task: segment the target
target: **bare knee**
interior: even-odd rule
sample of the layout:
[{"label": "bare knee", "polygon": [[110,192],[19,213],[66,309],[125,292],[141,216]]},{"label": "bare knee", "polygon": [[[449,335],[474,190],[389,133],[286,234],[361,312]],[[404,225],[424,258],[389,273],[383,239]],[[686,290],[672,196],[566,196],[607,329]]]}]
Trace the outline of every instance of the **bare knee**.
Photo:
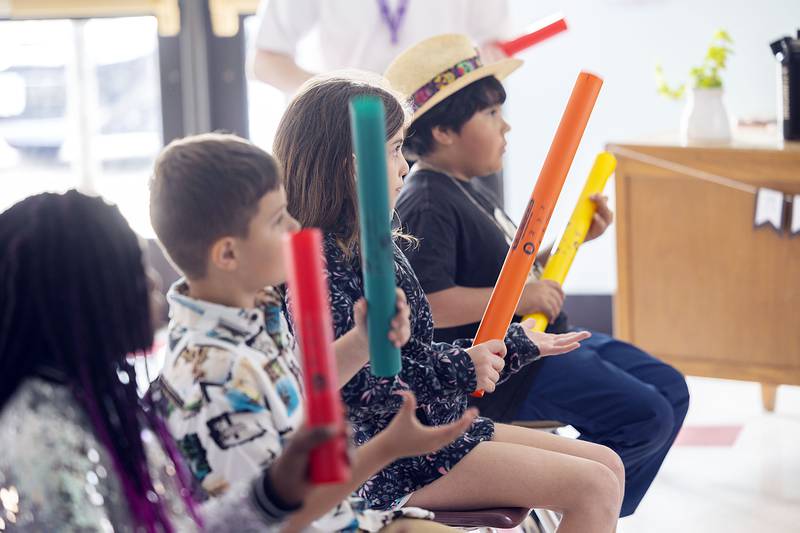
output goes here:
[{"label": "bare knee", "polygon": [[[596,473],[597,481],[597,493],[599,496],[599,507],[598,511],[602,518],[608,518],[613,524],[619,516],[624,489],[616,472],[612,471],[607,465],[599,465],[601,472]],[[624,485],[624,472],[622,475],[622,482]],[[619,464],[622,464],[620,459]]]},{"label": "bare knee", "polygon": [[584,481],[582,489],[577,494],[578,499],[577,503],[580,509],[575,509],[591,519],[597,525],[615,523],[619,515],[622,497],[622,490],[616,474],[607,466],[599,462],[591,461],[586,467],[584,475]]},{"label": "bare knee", "polygon": [[619,455],[611,449],[605,446],[601,446],[601,453],[598,460],[612,472],[618,481],[621,491],[624,492],[625,478],[625,467]]}]

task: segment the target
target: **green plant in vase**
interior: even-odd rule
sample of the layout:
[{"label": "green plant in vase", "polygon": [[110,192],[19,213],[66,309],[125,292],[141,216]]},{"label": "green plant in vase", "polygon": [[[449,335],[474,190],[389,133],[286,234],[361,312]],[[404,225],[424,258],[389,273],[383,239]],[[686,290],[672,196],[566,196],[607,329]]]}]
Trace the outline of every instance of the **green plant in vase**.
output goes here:
[{"label": "green plant in vase", "polygon": [[[734,44],[727,31],[720,29],[714,35],[707,51],[702,65],[691,68],[689,72],[695,89],[711,89],[723,87],[722,80],[720,74],[726,67],[728,58],[733,52],[729,45]],[[658,64],[656,68],[657,91],[661,95],[671,99],[678,100],[684,96],[686,87],[685,83],[673,88],[667,82],[664,76],[662,65]]]},{"label": "green plant in vase", "polygon": [[[681,119],[681,131],[682,139],[685,143],[702,142],[727,142],[730,138],[730,122],[722,99],[723,89],[721,74],[727,66],[729,57],[733,52],[731,47],[733,40],[725,30],[720,29],[715,33],[701,65],[690,68],[691,91]],[[674,100],[681,100],[686,93],[686,82],[674,88],[667,83],[660,63],[656,68],[657,89],[659,94]]]}]

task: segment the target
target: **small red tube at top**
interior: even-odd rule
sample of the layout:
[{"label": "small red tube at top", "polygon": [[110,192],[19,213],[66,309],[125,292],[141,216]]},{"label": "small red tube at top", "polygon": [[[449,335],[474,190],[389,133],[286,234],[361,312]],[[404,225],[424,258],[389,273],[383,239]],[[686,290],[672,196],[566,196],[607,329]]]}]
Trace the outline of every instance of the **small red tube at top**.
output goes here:
[{"label": "small red tube at top", "polygon": [[556,15],[547,18],[535,23],[532,30],[518,37],[511,40],[498,42],[497,45],[506,55],[512,56],[545,40],[557,34],[567,30],[567,24],[564,16]]}]

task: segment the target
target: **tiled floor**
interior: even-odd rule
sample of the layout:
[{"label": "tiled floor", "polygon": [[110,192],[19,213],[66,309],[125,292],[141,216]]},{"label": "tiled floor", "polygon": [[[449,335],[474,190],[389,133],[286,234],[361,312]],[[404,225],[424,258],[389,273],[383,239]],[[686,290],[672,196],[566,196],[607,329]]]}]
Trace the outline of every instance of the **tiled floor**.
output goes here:
[{"label": "tiled floor", "polygon": [[747,532],[800,533],[800,387],[779,387],[775,413],[765,412],[761,406],[760,385],[752,383],[696,378],[689,378],[692,402],[683,433],[667,458],[657,478],[634,516],[621,520],[622,533],[743,533]]}]

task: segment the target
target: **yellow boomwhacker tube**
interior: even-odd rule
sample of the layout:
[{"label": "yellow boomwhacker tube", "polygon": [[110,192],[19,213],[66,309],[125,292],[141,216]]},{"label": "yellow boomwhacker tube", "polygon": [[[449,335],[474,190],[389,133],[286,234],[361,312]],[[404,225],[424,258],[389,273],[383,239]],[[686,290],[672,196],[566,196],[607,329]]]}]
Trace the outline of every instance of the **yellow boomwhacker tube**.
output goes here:
[{"label": "yellow boomwhacker tube", "polygon": [[[555,281],[562,285],[580,246],[584,241],[596,211],[596,206],[590,197],[603,191],[606,183],[616,166],[616,159],[610,152],[601,152],[596,158],[561,240],[556,250],[549,258],[544,269],[541,279]],[[549,322],[547,317],[541,312],[525,316],[523,320],[528,319],[535,319],[533,331],[544,332]]]}]

